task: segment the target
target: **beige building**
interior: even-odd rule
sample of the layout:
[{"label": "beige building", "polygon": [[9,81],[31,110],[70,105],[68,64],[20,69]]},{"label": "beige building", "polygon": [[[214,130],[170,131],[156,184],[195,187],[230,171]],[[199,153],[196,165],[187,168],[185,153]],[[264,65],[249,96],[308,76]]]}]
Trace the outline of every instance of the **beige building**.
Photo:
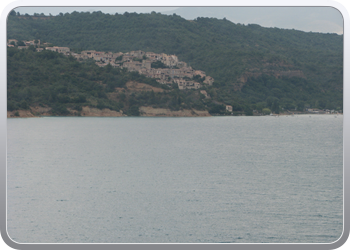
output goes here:
[{"label": "beige building", "polygon": [[145,68],[149,70],[151,69],[151,63],[153,63],[149,60],[142,60],[142,68]]},{"label": "beige building", "polygon": [[82,51],[81,54],[82,58],[86,59],[91,58],[93,58],[94,54],[96,51],[94,50],[85,50],[87,51]]},{"label": "beige building", "polygon": [[206,75],[204,71],[198,70],[194,70],[193,74],[194,76],[199,75],[201,77],[206,77]]},{"label": "beige building", "polygon": [[161,60],[161,55],[159,54],[157,54],[153,52],[146,52],[146,56],[149,60],[154,61]]},{"label": "beige building", "polygon": [[212,85],[214,81],[214,78],[210,77],[211,76],[206,76],[204,81],[202,82],[209,85]]},{"label": "beige building", "polygon": [[174,66],[176,66],[178,62],[178,60],[177,56],[173,55],[169,55],[162,53],[161,55],[161,59],[160,59],[165,65],[169,67]]},{"label": "beige building", "polygon": [[59,47],[55,46],[53,47],[47,47],[44,49],[48,50],[64,54],[65,55],[69,55],[70,53],[70,49],[67,47]]},{"label": "beige building", "polygon": [[201,86],[201,84],[193,81],[187,81],[183,79],[174,79],[174,82],[178,84],[178,88],[181,90],[186,89],[199,89]]},{"label": "beige building", "polygon": [[18,41],[19,40],[14,39],[8,39],[8,40],[7,44],[10,45],[13,41],[15,45],[17,45]]},{"label": "beige building", "polygon": [[130,55],[139,59],[142,59],[144,55],[145,57],[146,55],[146,53],[140,50],[136,51],[132,51],[131,50]]},{"label": "beige building", "polygon": [[[22,41],[24,42],[26,46],[35,45],[40,45],[40,40],[33,40],[31,41]],[[37,41],[37,43],[34,42]]]}]

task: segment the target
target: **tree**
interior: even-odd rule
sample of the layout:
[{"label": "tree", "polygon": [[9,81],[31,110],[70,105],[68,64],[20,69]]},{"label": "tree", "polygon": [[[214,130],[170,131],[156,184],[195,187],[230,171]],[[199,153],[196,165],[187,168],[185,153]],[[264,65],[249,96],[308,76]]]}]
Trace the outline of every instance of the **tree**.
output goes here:
[{"label": "tree", "polygon": [[279,105],[279,101],[276,97],[276,99],[274,99],[272,105],[271,104],[271,109],[274,113],[279,114],[279,109],[280,111]]},{"label": "tree", "polygon": [[109,62],[105,67],[104,67],[107,73],[110,73],[111,72],[113,68]]},{"label": "tree", "polygon": [[168,66],[166,66],[163,62],[159,61],[155,61],[157,62],[152,62],[151,64],[151,68],[168,68]]},{"label": "tree", "polygon": [[[212,107],[211,103],[237,103],[240,111],[244,111],[244,107],[263,102],[270,96],[269,105],[255,105],[261,113],[263,108],[269,108],[274,113],[279,112],[278,106],[285,107],[292,106],[296,107],[299,100],[312,104],[318,99],[320,108],[328,106],[340,107],[342,103],[342,78],[343,44],[341,35],[308,33],[303,34],[296,31],[264,28],[256,26],[243,27],[227,21],[207,18],[198,18],[193,22],[189,22],[179,16],[168,16],[155,13],[149,14],[110,15],[99,13],[75,13],[53,18],[48,21],[44,21],[39,18],[33,20],[9,17],[8,22],[8,37],[18,39],[42,39],[60,46],[65,46],[73,48],[94,49],[98,51],[126,52],[134,50],[152,51],[159,53],[176,54],[180,60],[186,62],[195,69],[202,70],[215,79],[213,86],[204,86],[212,99],[205,100],[206,107]],[[155,80],[146,79],[139,76],[131,76],[124,67],[120,76],[108,80],[100,79],[105,74],[106,70],[92,70],[100,73],[86,71],[86,75],[81,75],[78,79],[85,79],[102,82],[109,87],[104,90],[112,92],[115,87],[124,87],[127,80],[133,79],[156,86]],[[290,70],[301,70],[306,78],[282,76],[276,79],[273,72],[286,72]],[[242,87],[238,83],[234,83],[252,69],[251,75],[266,73],[248,80]],[[184,98],[186,105],[193,105],[195,97],[187,102],[187,92]],[[27,56],[29,51],[22,51],[17,57]],[[279,104],[272,101],[273,96],[279,98]],[[214,47],[210,42],[213,38],[217,39]],[[11,65],[19,65],[19,61],[12,61]],[[94,91],[93,95],[101,96],[99,91]],[[209,89],[214,89],[215,95],[209,93]],[[308,65],[314,65],[313,69],[308,69]],[[78,92],[72,92],[72,97],[76,96]],[[288,50],[280,49],[288,46]],[[86,96],[89,101],[90,92]],[[245,48],[239,48],[243,43]],[[273,55],[267,51],[274,51]],[[78,70],[78,75],[83,72]],[[80,65],[88,65],[84,62]],[[112,69],[111,74],[115,75]],[[259,43],[259,47],[254,46]]]},{"label": "tree", "polygon": [[8,101],[7,104],[7,110],[9,111],[13,111],[18,109],[18,107],[16,103],[12,101]]},{"label": "tree", "polygon": [[130,107],[127,113],[128,115],[133,116],[140,116],[139,107],[136,105],[134,105]]},{"label": "tree", "polygon": [[221,114],[225,113],[226,110],[224,105],[216,104],[215,104],[209,109],[209,113],[214,114]]},{"label": "tree", "polygon": [[245,107],[244,110],[246,116],[253,116],[253,110],[251,108],[247,107]]},{"label": "tree", "polygon": [[62,115],[64,116],[70,114],[70,113],[64,105],[60,104],[55,104],[57,105],[53,105],[52,109],[52,113],[55,115]]},{"label": "tree", "polygon": [[257,111],[262,112],[262,110],[266,107],[266,103],[264,102],[260,102],[256,104],[256,107]]},{"label": "tree", "polygon": [[304,102],[302,101],[298,101],[297,104],[297,110],[300,111],[304,111]]},{"label": "tree", "polygon": [[262,111],[264,115],[266,115],[271,114],[271,110],[268,108],[263,108]]},{"label": "tree", "polygon": [[20,108],[25,110],[29,109],[29,107],[28,103],[24,100],[20,103]]},{"label": "tree", "polygon": [[122,55],[118,57],[115,59],[115,62],[120,61],[124,58],[123,57]]}]

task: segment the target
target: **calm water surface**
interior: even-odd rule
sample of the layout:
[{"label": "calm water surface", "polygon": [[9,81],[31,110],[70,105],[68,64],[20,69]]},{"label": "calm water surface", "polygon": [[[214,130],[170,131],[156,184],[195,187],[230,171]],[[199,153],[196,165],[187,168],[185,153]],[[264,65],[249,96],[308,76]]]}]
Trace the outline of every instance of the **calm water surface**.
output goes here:
[{"label": "calm water surface", "polygon": [[7,192],[8,196],[7,227],[9,236],[16,242],[25,243],[102,243],[177,243],[265,243],[269,242],[290,243],[329,243],[337,240],[342,234],[343,222],[343,160],[342,145],[343,117],[330,115],[261,117],[162,118],[126,117],[109,118],[59,117],[20,119],[8,119],[7,162]]}]

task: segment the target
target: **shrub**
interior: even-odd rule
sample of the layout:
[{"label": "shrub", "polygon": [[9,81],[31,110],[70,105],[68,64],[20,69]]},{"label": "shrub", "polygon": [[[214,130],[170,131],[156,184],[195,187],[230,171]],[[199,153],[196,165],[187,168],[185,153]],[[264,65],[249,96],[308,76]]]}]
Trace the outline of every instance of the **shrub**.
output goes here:
[{"label": "shrub", "polygon": [[133,107],[132,105],[129,109],[128,108],[127,115],[134,116],[140,116],[139,107],[135,105]]},{"label": "shrub", "polygon": [[8,101],[7,106],[7,111],[13,111],[18,109],[18,107],[16,103],[12,101]]},{"label": "shrub", "polygon": [[271,110],[268,108],[264,108],[263,110],[262,108],[262,113],[265,115],[267,115],[271,113]]},{"label": "shrub", "polygon": [[52,110],[52,114],[55,115],[66,115],[70,114],[70,113],[64,105],[58,104],[54,106],[53,106]]}]

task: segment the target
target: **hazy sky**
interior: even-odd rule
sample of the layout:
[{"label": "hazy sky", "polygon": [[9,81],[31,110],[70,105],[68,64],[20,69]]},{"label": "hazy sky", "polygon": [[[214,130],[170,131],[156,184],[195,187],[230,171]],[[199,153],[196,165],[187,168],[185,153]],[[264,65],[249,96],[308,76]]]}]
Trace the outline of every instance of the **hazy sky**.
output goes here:
[{"label": "hazy sky", "polygon": [[149,13],[153,11],[170,15],[174,13],[188,19],[194,19],[198,17],[213,17],[221,19],[225,18],[235,23],[247,24],[251,23],[258,24],[264,27],[274,27],[288,29],[294,29],[309,32],[335,33],[339,34],[343,34],[343,20],[340,12],[332,7],[19,7],[14,10],[23,14],[27,13],[31,15],[35,13],[50,15],[58,15],[60,12],[65,13],[70,13],[74,11],[85,12],[101,11],[105,13],[113,14],[118,13],[123,14],[124,12]]}]

